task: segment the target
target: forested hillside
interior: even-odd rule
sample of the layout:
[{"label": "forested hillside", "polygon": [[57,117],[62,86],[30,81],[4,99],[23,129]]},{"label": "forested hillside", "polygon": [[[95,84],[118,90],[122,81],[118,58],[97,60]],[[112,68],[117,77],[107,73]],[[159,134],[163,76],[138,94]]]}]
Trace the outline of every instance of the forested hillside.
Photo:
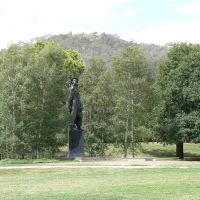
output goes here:
[{"label": "forested hillside", "polygon": [[160,64],[166,60],[167,56],[168,46],[160,46],[152,44],[139,44],[133,41],[129,42],[125,40],[120,39],[119,35],[102,33],[101,34],[95,33],[87,34],[84,33],[80,34],[72,34],[72,33],[56,35],[47,35],[39,38],[35,38],[36,41],[41,40],[54,40],[58,42],[61,46],[68,50],[75,50],[79,51],[82,59],[83,59],[87,65],[89,60],[94,57],[97,58],[101,58],[105,61],[107,65],[111,65],[114,56],[118,55],[128,47],[132,46],[133,47],[138,47],[143,50],[151,68],[152,74],[155,78],[157,71]]}]

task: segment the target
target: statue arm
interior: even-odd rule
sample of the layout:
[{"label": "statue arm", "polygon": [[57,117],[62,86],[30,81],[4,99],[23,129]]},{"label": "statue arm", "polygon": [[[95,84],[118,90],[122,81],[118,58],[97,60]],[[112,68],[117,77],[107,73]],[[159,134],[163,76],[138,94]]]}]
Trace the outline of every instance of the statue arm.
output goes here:
[{"label": "statue arm", "polygon": [[73,88],[70,88],[69,96],[68,103],[68,109],[70,113],[72,111],[73,99],[74,98],[73,95],[74,97],[73,92]]}]

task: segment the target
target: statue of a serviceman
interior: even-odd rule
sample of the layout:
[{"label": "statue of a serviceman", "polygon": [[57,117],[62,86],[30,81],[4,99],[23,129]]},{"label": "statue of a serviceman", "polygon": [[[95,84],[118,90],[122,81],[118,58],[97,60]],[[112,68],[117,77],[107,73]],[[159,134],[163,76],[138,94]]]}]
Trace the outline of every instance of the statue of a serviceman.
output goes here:
[{"label": "statue of a serviceman", "polygon": [[70,93],[69,96],[68,107],[70,114],[70,123],[69,125],[73,127],[75,129],[77,129],[81,130],[82,122],[82,112],[83,108],[82,103],[80,99],[80,95],[78,85],[78,78],[72,78],[71,81]]}]

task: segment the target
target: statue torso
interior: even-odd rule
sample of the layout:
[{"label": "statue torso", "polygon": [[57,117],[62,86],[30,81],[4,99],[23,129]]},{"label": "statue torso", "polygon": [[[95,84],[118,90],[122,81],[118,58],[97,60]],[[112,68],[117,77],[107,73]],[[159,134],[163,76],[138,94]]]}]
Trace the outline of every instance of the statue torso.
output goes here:
[{"label": "statue torso", "polygon": [[71,86],[71,94],[74,100],[80,100],[80,95],[79,90],[77,86]]}]

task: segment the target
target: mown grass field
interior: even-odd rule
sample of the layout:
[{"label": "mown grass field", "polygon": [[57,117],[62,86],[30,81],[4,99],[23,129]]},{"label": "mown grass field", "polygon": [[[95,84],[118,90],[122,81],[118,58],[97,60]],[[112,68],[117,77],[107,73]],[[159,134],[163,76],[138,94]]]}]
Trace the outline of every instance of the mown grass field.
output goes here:
[{"label": "mown grass field", "polygon": [[158,199],[167,200],[200,200],[200,168],[180,169],[103,169],[61,169],[56,168],[54,169],[22,169],[0,170],[0,199],[3,200],[69,200],[145,200],[154,200]]},{"label": "mown grass field", "polygon": [[[0,161],[0,166],[54,165],[56,168],[46,169],[0,169],[0,200],[135,200],[161,200],[200,200],[200,161],[198,161],[200,157],[200,144],[185,144],[185,161],[178,160],[175,156],[175,145],[168,145],[164,146],[158,143],[150,143],[148,144],[143,144],[141,149],[136,156],[139,157],[155,157],[157,161],[143,161],[139,162],[131,161],[119,161],[81,162],[58,159],[53,159],[28,160],[15,160],[9,159]],[[101,165],[105,166],[112,165],[147,166],[164,167],[166,168],[144,169],[138,169],[102,168],[101,169],[77,168],[72,169],[68,168],[59,168],[55,166],[67,166],[76,165],[74,166],[91,165]],[[115,156],[122,157],[118,150],[110,148],[107,155],[113,151]],[[66,148],[60,155],[66,155]],[[189,167],[187,168],[175,168],[177,167]]]}]

